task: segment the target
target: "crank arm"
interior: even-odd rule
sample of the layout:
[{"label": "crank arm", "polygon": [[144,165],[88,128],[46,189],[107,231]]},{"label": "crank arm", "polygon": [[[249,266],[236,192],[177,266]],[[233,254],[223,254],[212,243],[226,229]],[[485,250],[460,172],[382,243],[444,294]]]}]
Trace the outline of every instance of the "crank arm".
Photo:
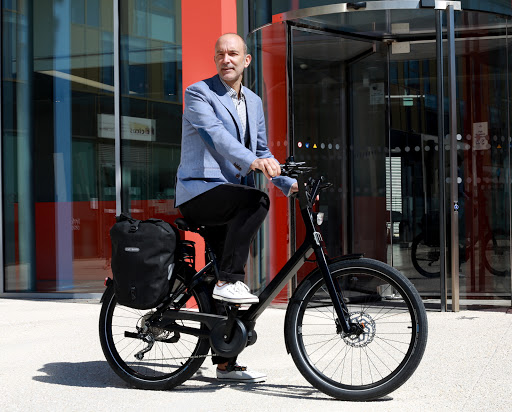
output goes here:
[{"label": "crank arm", "polygon": [[[201,338],[206,338],[210,336],[210,332],[217,323],[226,320],[226,316],[204,313],[172,310],[168,310],[162,314],[161,319],[151,323],[151,326],[163,329],[168,331],[177,332],[190,335],[197,336]],[[183,326],[176,323],[179,321],[192,321],[200,323],[205,328]]]}]

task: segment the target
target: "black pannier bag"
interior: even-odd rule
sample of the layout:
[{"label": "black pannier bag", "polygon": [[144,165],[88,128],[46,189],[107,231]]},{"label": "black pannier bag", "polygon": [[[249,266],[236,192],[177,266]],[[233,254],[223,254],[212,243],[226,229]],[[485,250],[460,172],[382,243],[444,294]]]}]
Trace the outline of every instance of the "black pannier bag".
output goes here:
[{"label": "black pannier bag", "polygon": [[179,240],[179,232],[168,223],[159,219],[137,220],[124,213],[116,218],[116,222],[110,230],[110,234],[112,246],[112,257],[111,266],[113,275],[115,296],[119,304],[138,309],[146,309],[153,308],[159,304],[169,292],[170,279],[174,268],[174,256],[176,245]]}]

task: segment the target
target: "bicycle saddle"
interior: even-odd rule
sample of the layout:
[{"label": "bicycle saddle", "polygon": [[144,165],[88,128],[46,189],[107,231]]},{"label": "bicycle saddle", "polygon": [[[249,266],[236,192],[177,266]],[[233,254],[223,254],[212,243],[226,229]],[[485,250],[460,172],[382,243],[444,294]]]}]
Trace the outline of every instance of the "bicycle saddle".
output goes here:
[{"label": "bicycle saddle", "polygon": [[194,231],[194,232],[198,230],[198,228],[192,227],[185,219],[181,218],[177,218],[175,221],[175,224],[178,228],[179,229],[183,231]]}]

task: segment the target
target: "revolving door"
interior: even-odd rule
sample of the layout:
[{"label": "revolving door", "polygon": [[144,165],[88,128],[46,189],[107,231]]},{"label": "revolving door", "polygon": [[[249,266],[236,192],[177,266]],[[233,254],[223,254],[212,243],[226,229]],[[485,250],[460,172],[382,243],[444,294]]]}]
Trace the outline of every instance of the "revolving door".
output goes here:
[{"label": "revolving door", "polygon": [[[510,128],[508,109],[510,90],[507,68],[509,57],[509,20],[491,15],[460,10],[460,2],[444,2],[445,9],[410,7],[421,2],[367,2],[366,8],[356,9],[348,3],[298,10],[274,16],[273,23],[254,32],[248,39],[256,60],[249,81],[266,103],[270,148],[307,162],[329,177],[334,186],[322,198],[321,207],[328,217],[323,227],[324,240],[330,256],[358,252],[391,264],[409,277],[424,299],[445,310],[450,302],[454,311],[459,309],[459,299],[510,299]],[[299,243],[303,237],[300,226],[291,218],[291,237]],[[477,101],[483,98],[486,104],[478,106]]]}]

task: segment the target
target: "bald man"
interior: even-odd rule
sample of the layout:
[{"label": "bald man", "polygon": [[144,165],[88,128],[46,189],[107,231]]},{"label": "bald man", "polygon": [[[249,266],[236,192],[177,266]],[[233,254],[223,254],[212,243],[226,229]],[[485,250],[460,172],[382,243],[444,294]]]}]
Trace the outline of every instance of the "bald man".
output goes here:
[{"label": "bald man", "polygon": [[[279,163],[268,149],[264,115],[261,99],[242,84],[244,70],[248,67],[252,59],[243,38],[232,32],[220,36],[215,45],[215,60],[217,75],[194,84],[186,89],[185,94],[182,135],[181,160],[177,175],[176,204],[186,220],[193,225],[205,227],[208,240],[214,250],[219,262],[219,277],[213,291],[212,298],[232,304],[253,304],[258,302],[258,297],[250,292],[248,286],[244,284],[245,268],[251,242],[266,217],[270,204],[268,196],[254,187],[254,171],[259,170],[288,196],[297,189],[297,181],[281,175]],[[236,365],[233,361],[214,356],[214,363],[218,363],[217,378],[224,381],[260,382],[265,380],[265,375]]]}]

